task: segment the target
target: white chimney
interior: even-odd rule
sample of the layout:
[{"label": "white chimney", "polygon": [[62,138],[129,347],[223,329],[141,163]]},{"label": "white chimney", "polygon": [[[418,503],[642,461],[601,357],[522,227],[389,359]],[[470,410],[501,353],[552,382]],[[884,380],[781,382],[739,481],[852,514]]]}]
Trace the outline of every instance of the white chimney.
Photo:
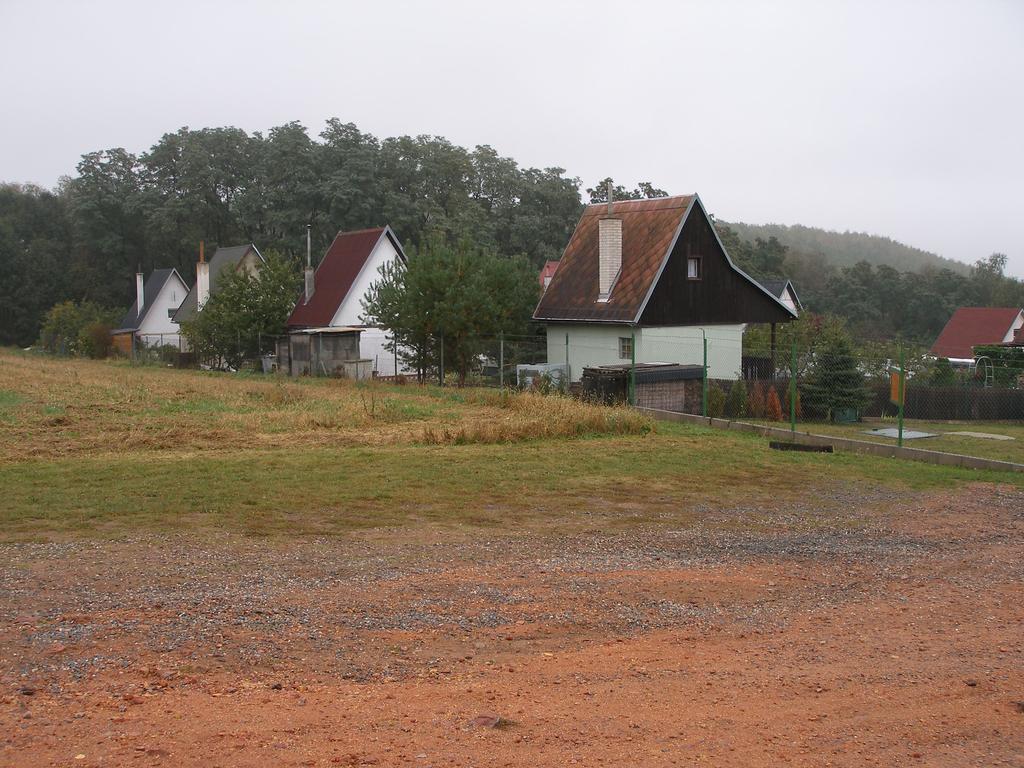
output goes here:
[{"label": "white chimney", "polygon": [[136,273],[137,308],[137,318],[141,316],[145,304],[144,289],[144,276],[141,271]]},{"label": "white chimney", "polygon": [[209,264],[205,261],[204,248],[204,241],[200,241],[200,252],[196,275],[197,307],[197,311],[200,311],[208,300],[210,292],[210,285]]},{"label": "white chimney", "polygon": [[607,215],[599,220],[599,301],[607,301],[612,287],[621,267],[622,255],[622,220],[613,216],[612,186],[609,181],[607,192]]},{"label": "white chimney", "polygon": [[311,265],[311,224],[307,224],[307,260],[304,273],[305,299],[305,304],[309,302],[315,290],[315,273]]}]

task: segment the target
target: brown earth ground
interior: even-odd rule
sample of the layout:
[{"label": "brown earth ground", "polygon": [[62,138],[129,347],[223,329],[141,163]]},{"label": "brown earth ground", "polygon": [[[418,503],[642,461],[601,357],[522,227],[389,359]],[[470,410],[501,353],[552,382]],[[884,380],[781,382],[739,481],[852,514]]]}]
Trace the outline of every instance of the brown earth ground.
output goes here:
[{"label": "brown earth ground", "polygon": [[[360,766],[967,765],[1024,765],[1024,490],[983,485],[929,496],[846,486],[823,498],[705,511],[697,524],[602,534],[464,532],[420,527],[291,542],[237,537],[153,536],[131,540],[3,544],[0,553],[0,765]],[[491,714],[501,717],[496,728],[473,720]]]}]

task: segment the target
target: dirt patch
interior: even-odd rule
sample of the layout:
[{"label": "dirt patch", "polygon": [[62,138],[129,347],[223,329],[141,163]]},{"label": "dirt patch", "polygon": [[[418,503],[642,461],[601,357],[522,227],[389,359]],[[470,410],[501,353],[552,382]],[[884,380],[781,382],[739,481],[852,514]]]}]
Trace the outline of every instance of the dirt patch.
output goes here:
[{"label": "dirt patch", "polygon": [[348,539],[269,543],[240,538],[151,537],[122,541],[3,545],[0,553],[0,761],[4,765],[331,765],[496,766],[543,765],[1024,765],[1024,654],[1024,491],[981,487],[918,499],[894,494],[844,500],[842,514],[792,507],[704,510],[694,525],[583,535],[457,536],[441,532],[374,533]]}]

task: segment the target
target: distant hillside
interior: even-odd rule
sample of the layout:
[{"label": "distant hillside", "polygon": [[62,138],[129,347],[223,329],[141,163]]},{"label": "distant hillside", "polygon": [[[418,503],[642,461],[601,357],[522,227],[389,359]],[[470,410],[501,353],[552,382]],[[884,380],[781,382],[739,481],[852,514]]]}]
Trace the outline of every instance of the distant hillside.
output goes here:
[{"label": "distant hillside", "polygon": [[782,244],[794,251],[809,254],[822,254],[835,267],[850,266],[862,260],[875,265],[887,264],[901,271],[917,271],[926,266],[949,269],[959,274],[967,275],[971,272],[969,265],[900,243],[889,238],[857,232],[839,232],[798,225],[789,226],[776,224],[756,225],[729,222],[729,226],[743,239],[751,241],[758,237],[765,239],[775,236]]}]

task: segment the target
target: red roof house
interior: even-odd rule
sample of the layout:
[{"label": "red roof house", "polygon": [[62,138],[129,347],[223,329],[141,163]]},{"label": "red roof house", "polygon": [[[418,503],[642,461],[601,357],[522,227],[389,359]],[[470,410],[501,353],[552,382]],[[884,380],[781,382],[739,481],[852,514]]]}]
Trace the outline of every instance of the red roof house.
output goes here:
[{"label": "red roof house", "polygon": [[[370,369],[376,375],[392,375],[403,372],[388,329],[371,326],[363,315],[362,302],[373,284],[381,278],[381,269],[386,265],[408,262],[396,233],[388,226],[338,233],[316,268],[307,267],[304,290],[287,322],[289,335],[302,341],[313,334],[343,343],[339,334],[358,335],[358,357],[361,362],[369,361]],[[293,359],[288,365],[296,369]]]},{"label": "red roof house", "polygon": [[318,327],[363,326],[361,302],[371,284],[380,278],[379,269],[382,264],[398,259],[405,263],[406,257],[398,239],[389,226],[338,233],[312,275],[312,289],[309,294],[303,293],[287,322],[289,329]]},{"label": "red roof house", "polygon": [[558,267],[560,262],[556,260],[547,260],[539,274],[539,283],[542,291],[546,290],[552,279]]},{"label": "red roof house", "polygon": [[952,315],[931,349],[933,355],[954,360],[974,360],[973,348],[978,345],[1007,343],[1013,341],[1024,325],[1024,310],[1016,308],[961,307]]}]

